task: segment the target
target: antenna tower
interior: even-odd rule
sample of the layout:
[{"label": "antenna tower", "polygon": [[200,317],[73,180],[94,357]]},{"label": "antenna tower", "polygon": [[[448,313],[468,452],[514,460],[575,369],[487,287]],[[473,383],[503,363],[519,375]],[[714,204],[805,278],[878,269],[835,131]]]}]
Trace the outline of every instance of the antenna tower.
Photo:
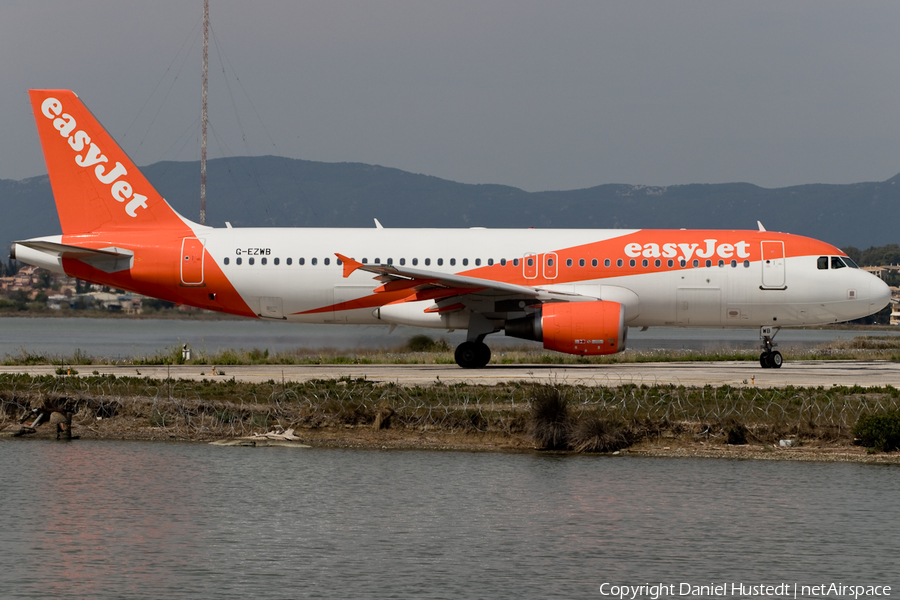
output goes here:
[{"label": "antenna tower", "polygon": [[204,0],[203,50],[202,67],[202,97],[201,120],[201,166],[200,189],[200,225],[206,225],[206,184],[207,140],[207,123],[208,119],[207,106],[208,84],[208,40],[209,18],[209,0]]}]

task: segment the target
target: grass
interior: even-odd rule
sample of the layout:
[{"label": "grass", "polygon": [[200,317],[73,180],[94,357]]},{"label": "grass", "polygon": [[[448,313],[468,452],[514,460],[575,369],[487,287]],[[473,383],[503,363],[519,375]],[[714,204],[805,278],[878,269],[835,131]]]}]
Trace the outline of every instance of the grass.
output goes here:
[{"label": "grass", "polygon": [[[118,364],[141,366],[182,364],[201,365],[225,365],[273,364],[288,365],[342,364],[454,364],[453,348],[443,339],[436,340],[424,335],[416,335],[395,349],[343,351],[327,349],[301,349],[271,353],[268,349],[225,349],[213,353],[194,349],[192,359],[186,362],[182,356],[181,346],[174,346],[149,355],[113,359],[100,356],[91,356],[79,349],[70,355],[55,355],[35,353],[23,348],[5,357],[3,364],[12,366],[19,365],[52,364],[60,366]],[[491,364],[605,364],[659,362],[759,361],[759,350],[716,348],[701,350],[628,350],[614,355],[585,357],[556,353],[531,346],[494,347]],[[837,340],[812,349],[787,352],[787,360],[854,360],[863,361],[882,360],[900,362],[900,337],[874,336],[861,336],[848,340]]]}]

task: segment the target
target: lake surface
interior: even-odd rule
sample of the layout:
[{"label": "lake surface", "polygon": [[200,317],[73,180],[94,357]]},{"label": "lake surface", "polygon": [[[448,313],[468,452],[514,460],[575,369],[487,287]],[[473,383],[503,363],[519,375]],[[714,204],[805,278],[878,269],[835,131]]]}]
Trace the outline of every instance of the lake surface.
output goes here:
[{"label": "lake surface", "polygon": [[[213,353],[225,349],[268,349],[272,352],[305,349],[388,349],[400,347],[412,336],[418,334],[447,339],[453,346],[465,340],[465,333],[402,327],[390,334],[388,326],[310,325],[249,320],[198,321],[153,319],[144,320],[67,318],[0,318],[0,357],[28,352],[70,356],[78,349],[92,356],[116,359],[137,356],[150,356],[187,343],[195,349]],[[652,328],[647,331],[631,328],[628,333],[627,348],[642,349],[656,348],[671,349],[759,348],[758,330]],[[848,330],[782,330],[775,339],[781,349],[813,347],[836,339],[850,339],[868,333]],[[498,334],[487,337],[488,344],[495,347],[528,344],[523,341]],[[871,332],[867,335],[900,335],[899,330]]]},{"label": "lake surface", "polygon": [[0,595],[4,598],[541,598],[601,598],[613,585],[675,584],[674,597],[713,597],[703,594],[679,596],[680,584],[891,585],[900,591],[897,568],[900,474],[897,466],[486,453],[247,448],[167,443],[12,440],[0,442],[4,526],[0,530]]}]

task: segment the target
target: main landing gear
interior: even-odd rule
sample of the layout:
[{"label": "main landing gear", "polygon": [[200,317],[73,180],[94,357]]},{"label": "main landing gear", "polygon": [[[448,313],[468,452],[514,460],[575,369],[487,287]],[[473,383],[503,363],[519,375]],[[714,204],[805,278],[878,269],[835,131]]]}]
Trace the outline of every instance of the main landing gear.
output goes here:
[{"label": "main landing gear", "polygon": [[481,313],[471,312],[467,332],[467,341],[462,343],[456,348],[455,355],[456,362],[460,367],[468,369],[473,368],[481,368],[487,365],[491,358],[491,352],[489,348],[483,341],[487,335],[499,329],[494,322],[486,318]]},{"label": "main landing gear", "polygon": [[783,358],[780,352],[772,350],[777,344],[772,343],[780,328],[773,328],[768,326],[760,327],[760,335],[763,341],[762,344],[763,351],[760,356],[760,364],[762,368],[780,368],[783,363]]},{"label": "main landing gear", "polygon": [[457,364],[463,368],[481,368],[487,365],[491,357],[491,352],[489,347],[484,343],[480,341],[466,341],[459,345],[455,351],[455,359]]}]

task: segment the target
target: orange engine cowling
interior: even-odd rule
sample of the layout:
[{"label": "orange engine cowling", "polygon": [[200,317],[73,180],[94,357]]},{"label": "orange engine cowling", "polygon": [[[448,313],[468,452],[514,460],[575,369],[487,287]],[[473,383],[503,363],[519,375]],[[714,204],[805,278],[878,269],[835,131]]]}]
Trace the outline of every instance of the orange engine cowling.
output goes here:
[{"label": "orange engine cowling", "polygon": [[620,303],[608,301],[593,301],[589,302],[545,303],[533,316],[506,322],[506,335],[526,339],[542,341],[544,348],[565,353],[583,355],[595,355],[614,354],[625,349],[627,329],[624,324],[625,310]]}]

